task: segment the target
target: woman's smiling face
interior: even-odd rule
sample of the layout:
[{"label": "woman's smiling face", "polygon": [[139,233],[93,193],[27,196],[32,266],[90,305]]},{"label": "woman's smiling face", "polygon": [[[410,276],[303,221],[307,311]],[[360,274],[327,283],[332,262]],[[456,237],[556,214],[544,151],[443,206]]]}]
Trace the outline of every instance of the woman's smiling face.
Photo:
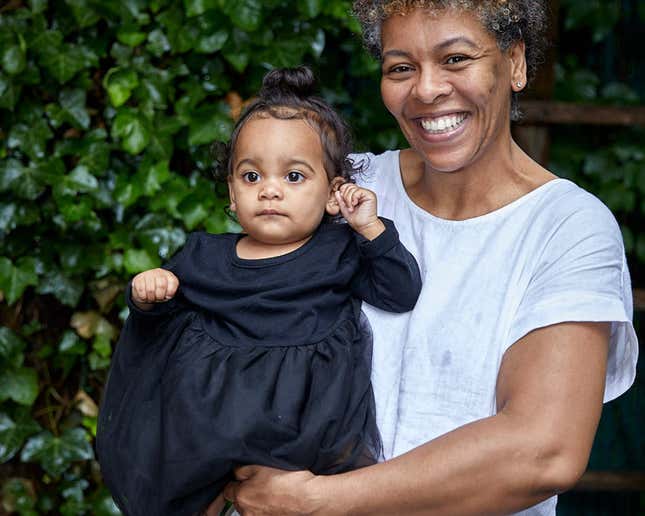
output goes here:
[{"label": "woman's smiling face", "polygon": [[491,157],[510,143],[510,99],[511,89],[519,90],[526,83],[524,49],[521,43],[504,52],[500,50],[495,39],[471,12],[449,9],[432,11],[417,9],[403,15],[393,15],[384,22],[382,28],[382,70],[381,91],[384,104],[396,119],[410,145],[423,156],[426,163],[433,171],[454,172]]}]

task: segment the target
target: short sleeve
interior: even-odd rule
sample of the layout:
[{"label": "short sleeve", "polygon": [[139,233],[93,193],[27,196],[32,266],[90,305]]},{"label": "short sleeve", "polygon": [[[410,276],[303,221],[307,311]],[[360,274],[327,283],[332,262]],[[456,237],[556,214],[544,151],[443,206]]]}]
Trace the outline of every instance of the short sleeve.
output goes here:
[{"label": "short sleeve", "polygon": [[532,330],[562,322],[611,322],[611,332],[605,392],[605,402],[613,399],[623,393],[633,383],[638,352],[638,344],[632,323],[632,290],[620,231],[612,213],[594,197],[593,202],[588,201],[584,207],[568,214],[553,225],[549,233],[544,235],[544,242],[532,276],[521,300],[510,333],[509,344],[514,343]]}]

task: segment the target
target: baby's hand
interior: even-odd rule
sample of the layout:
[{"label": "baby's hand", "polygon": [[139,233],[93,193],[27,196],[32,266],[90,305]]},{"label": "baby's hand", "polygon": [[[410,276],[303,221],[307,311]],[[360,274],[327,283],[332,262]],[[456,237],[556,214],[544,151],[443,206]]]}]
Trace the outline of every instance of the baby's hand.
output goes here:
[{"label": "baby's hand", "polygon": [[139,273],[132,279],[132,301],[140,308],[146,310],[150,309],[153,303],[165,302],[171,299],[176,293],[179,286],[178,278],[170,271],[160,268],[156,268]]},{"label": "baby's hand", "polygon": [[377,202],[376,195],[370,190],[358,186],[352,183],[344,183],[335,193],[340,209],[342,215],[352,228],[368,240],[372,240],[381,234],[385,229],[384,225],[377,215]]}]

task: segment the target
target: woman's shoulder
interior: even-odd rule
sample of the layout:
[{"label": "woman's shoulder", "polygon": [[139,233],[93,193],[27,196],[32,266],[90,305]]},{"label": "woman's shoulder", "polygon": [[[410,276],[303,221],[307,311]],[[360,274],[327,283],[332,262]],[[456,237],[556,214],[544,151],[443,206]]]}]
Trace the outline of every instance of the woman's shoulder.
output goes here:
[{"label": "woman's shoulder", "polygon": [[374,183],[386,181],[394,175],[394,172],[398,172],[399,168],[399,150],[389,150],[379,154],[374,154],[369,152],[363,153],[358,153],[349,155],[349,159],[353,161],[355,168],[359,169],[354,178],[359,185],[369,188],[373,188]]},{"label": "woman's shoulder", "polygon": [[611,211],[599,198],[567,179],[558,178],[544,185],[536,192],[535,200],[530,211],[523,219],[527,221],[527,229],[537,240],[541,240],[547,247],[559,247],[577,244],[583,246],[609,246],[622,253],[623,247],[622,236],[619,225]]},{"label": "woman's shoulder", "polygon": [[550,221],[567,220],[573,217],[579,223],[593,220],[596,225],[604,225],[612,228],[617,227],[617,222],[610,209],[596,196],[568,179],[558,178],[544,185],[545,193],[540,197],[539,208],[547,217]]}]

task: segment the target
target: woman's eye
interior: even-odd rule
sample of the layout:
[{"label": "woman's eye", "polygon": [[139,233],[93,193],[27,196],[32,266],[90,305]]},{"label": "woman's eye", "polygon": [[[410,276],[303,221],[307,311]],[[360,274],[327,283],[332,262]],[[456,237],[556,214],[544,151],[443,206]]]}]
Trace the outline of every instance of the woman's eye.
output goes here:
[{"label": "woman's eye", "polygon": [[468,57],[463,55],[453,55],[455,56],[450,56],[446,61],[447,64],[457,64],[462,62],[468,59]]},{"label": "woman's eye", "polygon": [[407,65],[396,65],[389,68],[388,71],[389,74],[403,74],[411,72],[413,69],[411,66]]},{"label": "woman's eye", "polygon": [[254,183],[258,181],[260,177],[258,173],[253,171],[245,172],[242,176],[245,181],[250,183]]},{"label": "woman's eye", "polygon": [[301,182],[304,180],[304,176],[301,172],[295,171],[291,171],[287,174],[286,178],[288,182],[292,183],[296,183]]}]

